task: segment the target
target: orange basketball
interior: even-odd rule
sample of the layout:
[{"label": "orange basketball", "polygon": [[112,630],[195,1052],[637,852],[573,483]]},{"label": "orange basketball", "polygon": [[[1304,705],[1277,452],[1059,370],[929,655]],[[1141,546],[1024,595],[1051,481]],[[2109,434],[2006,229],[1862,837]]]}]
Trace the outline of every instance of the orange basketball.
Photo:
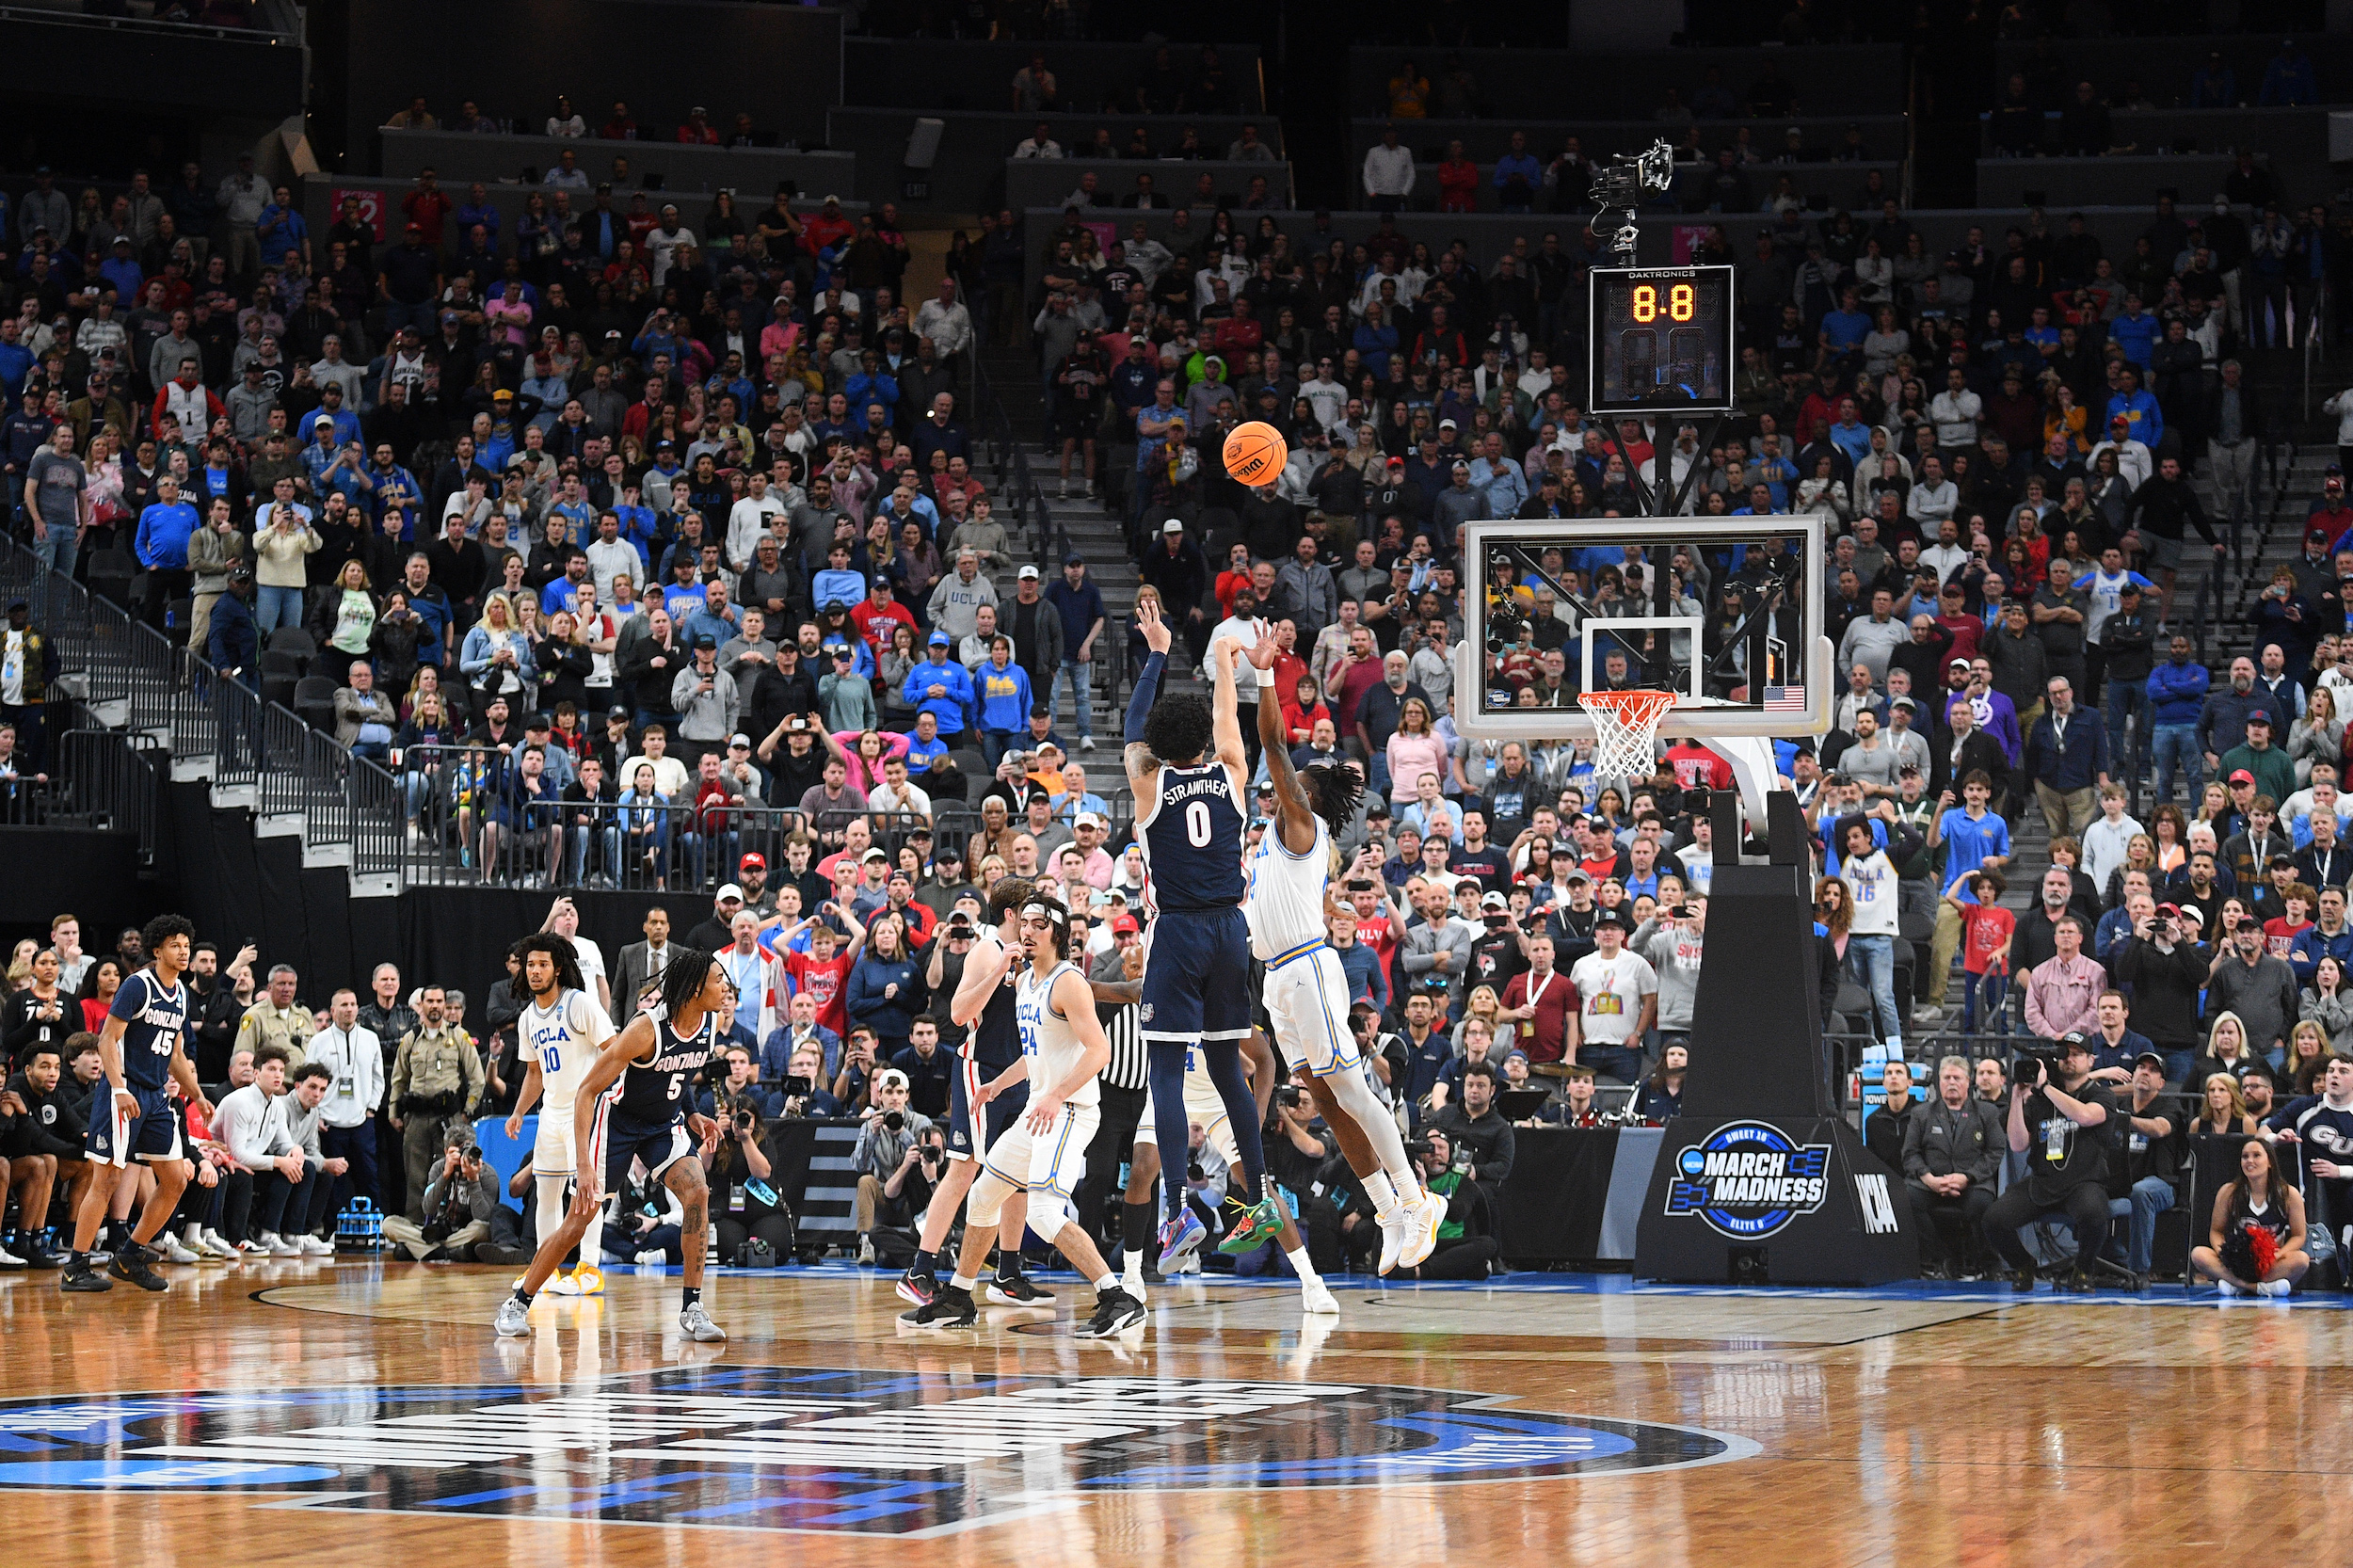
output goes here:
[{"label": "orange basketball", "polygon": [[1273,484],[1288,460],[1289,450],[1285,439],[1273,425],[1255,420],[1240,425],[1230,433],[1224,443],[1223,456],[1227,473],[1245,486],[1257,487]]}]

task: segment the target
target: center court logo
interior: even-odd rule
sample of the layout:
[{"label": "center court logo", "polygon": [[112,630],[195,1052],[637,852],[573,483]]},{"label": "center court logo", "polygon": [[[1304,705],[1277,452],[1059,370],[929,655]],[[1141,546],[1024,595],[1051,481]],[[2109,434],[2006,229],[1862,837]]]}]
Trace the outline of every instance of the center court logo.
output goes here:
[{"label": "center court logo", "polygon": [[1827,1196],[1828,1144],[1799,1145],[1779,1128],[1764,1122],[1745,1121],[1725,1124],[1675,1156],[1675,1179],[1670,1183],[1665,1211],[1669,1216],[1696,1215],[1721,1234],[1740,1240],[1772,1236],[1796,1217],[1819,1210]]},{"label": "center court logo", "polygon": [[783,1368],[713,1368],[638,1373],[575,1389],[401,1387],[131,1396],[0,1403],[0,1487],[93,1488],[136,1493],[242,1491],[331,1508],[907,1536],[938,1533],[1121,1491],[1380,1486],[1624,1474],[1721,1463],[1758,1451],[1749,1439],[1655,1423],[1491,1409],[1479,1394],[1386,1385],[1140,1378],[972,1377]]}]

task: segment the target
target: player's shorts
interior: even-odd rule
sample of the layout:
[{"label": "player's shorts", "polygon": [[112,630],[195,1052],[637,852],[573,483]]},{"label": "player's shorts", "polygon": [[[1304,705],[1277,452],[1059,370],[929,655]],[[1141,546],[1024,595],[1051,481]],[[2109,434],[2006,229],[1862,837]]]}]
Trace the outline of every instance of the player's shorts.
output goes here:
[{"label": "player's shorts", "polygon": [[[1229,1166],[1239,1164],[1239,1155],[1225,1107],[1214,1085],[1204,1077],[1190,1073],[1186,1074],[1184,1101],[1187,1120],[1203,1126],[1209,1144],[1224,1155]],[[1148,1091],[1133,1143],[1135,1146],[1158,1145],[1154,1106]]]},{"label": "player's shorts", "polygon": [[1321,1079],[1361,1065],[1362,1057],[1350,1028],[1347,982],[1337,954],[1324,941],[1317,940],[1267,962],[1263,996],[1274,1038],[1288,1051],[1304,1059],[1314,1076]]},{"label": "player's shorts", "polygon": [[599,1106],[588,1157],[602,1173],[603,1192],[617,1192],[628,1178],[633,1161],[643,1160],[648,1181],[656,1181],[670,1165],[695,1153],[696,1144],[680,1116],[659,1122],[644,1122],[615,1111],[608,1100]]},{"label": "player's shorts", "polygon": [[1011,1087],[974,1114],[979,1088],[997,1074],[974,1061],[959,1058],[951,1075],[952,1099],[946,1132],[945,1155],[951,1160],[969,1160],[984,1155],[1026,1110],[1029,1085],[1026,1080]]},{"label": "player's shorts", "polygon": [[534,1176],[568,1176],[577,1173],[573,1144],[574,1111],[569,1106],[558,1111],[543,1106],[538,1112],[533,1160]]},{"label": "player's shorts", "polygon": [[178,1106],[164,1089],[130,1088],[139,1106],[136,1118],[118,1110],[112,1090],[103,1078],[94,1086],[84,1148],[85,1157],[95,1164],[126,1166],[136,1160],[156,1163],[184,1159]]},{"label": "player's shorts", "polygon": [[1076,1187],[1086,1173],[1086,1151],[1100,1123],[1100,1107],[1064,1104],[1045,1135],[1032,1135],[1025,1121],[1016,1121],[986,1151],[983,1169],[1008,1183],[1031,1192],[1049,1192],[1061,1199],[1066,1209],[1073,1202]]},{"label": "player's shorts", "polygon": [[1139,1021],[1141,1037],[1148,1044],[1191,1043],[1196,1040],[1243,1040],[1251,1030],[1250,938],[1246,918],[1240,906],[1204,911],[1161,911],[1147,928]]}]

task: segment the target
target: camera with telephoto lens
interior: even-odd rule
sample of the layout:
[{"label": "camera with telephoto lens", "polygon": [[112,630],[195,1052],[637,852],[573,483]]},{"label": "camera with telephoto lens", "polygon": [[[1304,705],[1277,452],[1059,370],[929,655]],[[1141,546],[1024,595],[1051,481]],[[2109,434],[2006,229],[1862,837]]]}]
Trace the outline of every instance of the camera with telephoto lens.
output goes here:
[{"label": "camera with telephoto lens", "polygon": [[2041,1086],[2046,1080],[2057,1076],[2057,1053],[2045,1051],[2021,1051],[2014,1057],[2011,1066],[2013,1083],[2030,1089]]},{"label": "camera with telephoto lens", "polygon": [[887,1130],[896,1132],[904,1128],[905,1121],[904,1113],[898,1111],[889,1111],[883,1115],[882,1122]]}]

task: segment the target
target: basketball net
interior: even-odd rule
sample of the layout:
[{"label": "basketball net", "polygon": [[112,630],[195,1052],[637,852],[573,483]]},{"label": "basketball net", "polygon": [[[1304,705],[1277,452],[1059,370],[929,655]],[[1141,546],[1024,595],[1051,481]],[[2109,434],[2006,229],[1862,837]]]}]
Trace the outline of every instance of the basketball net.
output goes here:
[{"label": "basketball net", "polygon": [[1655,766],[1655,745],[1659,724],[1678,700],[1673,693],[1660,690],[1632,689],[1579,693],[1577,700],[1595,725],[1594,771],[1600,776],[1629,779],[1649,778]]}]

